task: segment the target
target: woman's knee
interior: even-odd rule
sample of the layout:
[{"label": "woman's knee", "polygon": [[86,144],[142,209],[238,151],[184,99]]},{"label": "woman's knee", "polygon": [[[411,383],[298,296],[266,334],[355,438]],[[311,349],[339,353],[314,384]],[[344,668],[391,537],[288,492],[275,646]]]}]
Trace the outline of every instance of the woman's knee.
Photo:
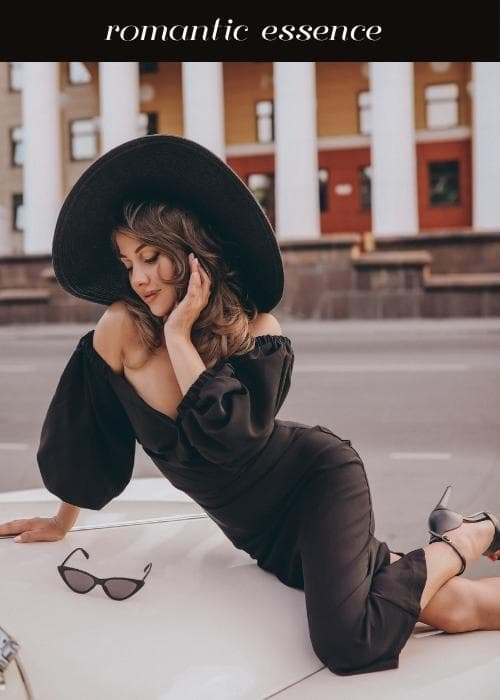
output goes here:
[{"label": "woman's knee", "polygon": [[408,621],[410,615],[382,597],[368,594],[364,601],[361,589],[358,596],[352,596],[335,610],[328,625],[324,616],[320,618],[317,625],[310,625],[310,635],[313,648],[318,657],[332,672],[343,675],[397,667],[397,658],[411,631]]},{"label": "woman's knee", "polygon": [[397,658],[380,649],[376,649],[365,641],[348,639],[347,635],[341,644],[336,643],[328,647],[313,645],[315,652],[322,663],[333,673],[340,675],[349,675],[397,667]]},{"label": "woman's knee", "polygon": [[379,644],[375,644],[375,640],[366,634],[366,629],[362,619],[351,624],[343,624],[337,619],[332,624],[329,630],[322,629],[320,634],[311,634],[311,640],[314,651],[322,663],[333,673],[343,675],[354,673],[359,669],[370,666],[378,658],[385,653],[385,649],[381,649]]},{"label": "woman's knee", "polygon": [[339,643],[338,639],[332,640],[329,644],[326,639],[321,642],[316,642],[312,639],[313,648],[320,661],[332,672],[341,675],[351,672],[354,668],[364,665],[364,654],[362,649],[353,644],[347,637]]}]

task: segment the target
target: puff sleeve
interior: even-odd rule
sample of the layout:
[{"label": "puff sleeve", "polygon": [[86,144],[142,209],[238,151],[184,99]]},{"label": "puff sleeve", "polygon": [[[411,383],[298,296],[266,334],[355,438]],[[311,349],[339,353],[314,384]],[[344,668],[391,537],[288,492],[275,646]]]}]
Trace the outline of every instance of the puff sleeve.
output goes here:
[{"label": "puff sleeve", "polygon": [[237,469],[257,455],[264,447],[274,429],[274,420],[290,388],[294,357],[290,339],[284,336],[263,335],[255,338],[255,349],[241,356],[236,355],[203,372],[188,390],[178,407],[177,423],[181,438],[205,460],[223,467]]},{"label": "puff sleeve", "polygon": [[85,349],[85,344],[91,341],[91,332],[80,340],[62,374],[43,423],[37,459],[44,484],[49,491],[67,503],[86,508],[98,510],[124,490],[131,478],[135,453],[135,437],[127,416],[102,369]]}]

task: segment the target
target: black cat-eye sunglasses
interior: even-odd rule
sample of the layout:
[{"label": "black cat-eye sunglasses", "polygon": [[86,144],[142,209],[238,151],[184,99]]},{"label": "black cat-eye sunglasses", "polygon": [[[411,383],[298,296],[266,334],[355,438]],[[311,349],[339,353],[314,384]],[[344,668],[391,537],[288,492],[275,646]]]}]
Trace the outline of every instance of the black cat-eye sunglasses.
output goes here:
[{"label": "black cat-eye sunglasses", "polygon": [[74,554],[80,550],[88,560],[89,554],[82,548],[75,548],[57,568],[64,582],[75,592],[83,594],[89,592],[97,585],[101,585],[107,596],[115,600],[123,600],[128,598],[135,594],[139,589],[143,587],[145,580],[152,567],[152,563],[148,563],[144,570],[145,574],[142,580],[120,577],[113,577],[101,579],[87,572],[71,567],[65,565],[69,558]]}]

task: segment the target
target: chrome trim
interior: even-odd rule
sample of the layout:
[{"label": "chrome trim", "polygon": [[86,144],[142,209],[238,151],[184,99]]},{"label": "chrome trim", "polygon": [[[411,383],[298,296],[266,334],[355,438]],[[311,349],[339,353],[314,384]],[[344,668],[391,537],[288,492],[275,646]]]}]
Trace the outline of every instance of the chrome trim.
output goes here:
[{"label": "chrome trim", "polygon": [[15,664],[27,695],[28,700],[35,700],[28,679],[27,674],[20,660],[19,655],[20,644],[11,636],[7,632],[4,628],[0,627],[0,693],[8,689],[5,680],[4,673],[11,662]]},{"label": "chrome trim", "polygon": [[0,626],[0,673],[4,671],[18,652],[20,647],[19,643],[2,628]]},{"label": "chrome trim", "polygon": [[27,695],[27,700],[34,700],[34,697],[31,686],[29,682],[27,674],[19,656],[14,658],[14,662],[16,665],[20,676],[25,688]]},{"label": "chrome trim", "polygon": [[73,532],[87,530],[91,530],[131,526],[169,522],[177,522],[189,520],[207,519],[210,517],[205,513],[200,513],[201,514],[167,516],[156,518],[152,518],[127,521],[106,523],[90,525],[75,526],[68,532]]}]

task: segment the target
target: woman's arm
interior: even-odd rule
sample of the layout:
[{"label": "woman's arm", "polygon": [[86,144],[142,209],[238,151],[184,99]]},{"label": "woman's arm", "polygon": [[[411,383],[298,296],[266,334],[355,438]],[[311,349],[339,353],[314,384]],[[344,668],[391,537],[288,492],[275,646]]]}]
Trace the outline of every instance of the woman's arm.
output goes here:
[{"label": "woman's arm", "polygon": [[81,508],[62,502],[56,516],[50,517],[37,517],[26,519],[20,519],[0,524],[0,536],[16,536],[14,541],[24,543],[41,541],[57,541],[63,539],[68,531],[72,528],[77,519],[80,509]]},{"label": "woman's arm", "polygon": [[183,396],[203,371],[207,369],[196,348],[191,341],[191,330],[196,320],[209,301],[210,289],[210,280],[208,275],[191,252],[188,257],[191,272],[187,291],[184,297],[167,316],[164,326],[164,334],[166,345],[177,380]]},{"label": "woman's arm", "polygon": [[72,528],[76,521],[78,517],[80,510],[78,506],[71,505],[64,502],[61,502],[58,512],[55,517],[55,520],[64,531],[67,532]]},{"label": "woman's arm", "polygon": [[165,332],[165,340],[171,363],[183,396],[185,395],[190,387],[202,373],[206,367],[196,348],[189,338],[182,334]]},{"label": "woman's arm", "polygon": [[[189,388],[206,368],[196,348],[191,341],[189,336],[184,333],[176,331],[169,331],[166,327],[165,336],[167,348],[178,383],[183,395],[185,395]],[[274,335],[282,335],[282,330],[276,318],[271,313],[259,313],[251,327],[251,331],[254,336],[269,334]]]}]

